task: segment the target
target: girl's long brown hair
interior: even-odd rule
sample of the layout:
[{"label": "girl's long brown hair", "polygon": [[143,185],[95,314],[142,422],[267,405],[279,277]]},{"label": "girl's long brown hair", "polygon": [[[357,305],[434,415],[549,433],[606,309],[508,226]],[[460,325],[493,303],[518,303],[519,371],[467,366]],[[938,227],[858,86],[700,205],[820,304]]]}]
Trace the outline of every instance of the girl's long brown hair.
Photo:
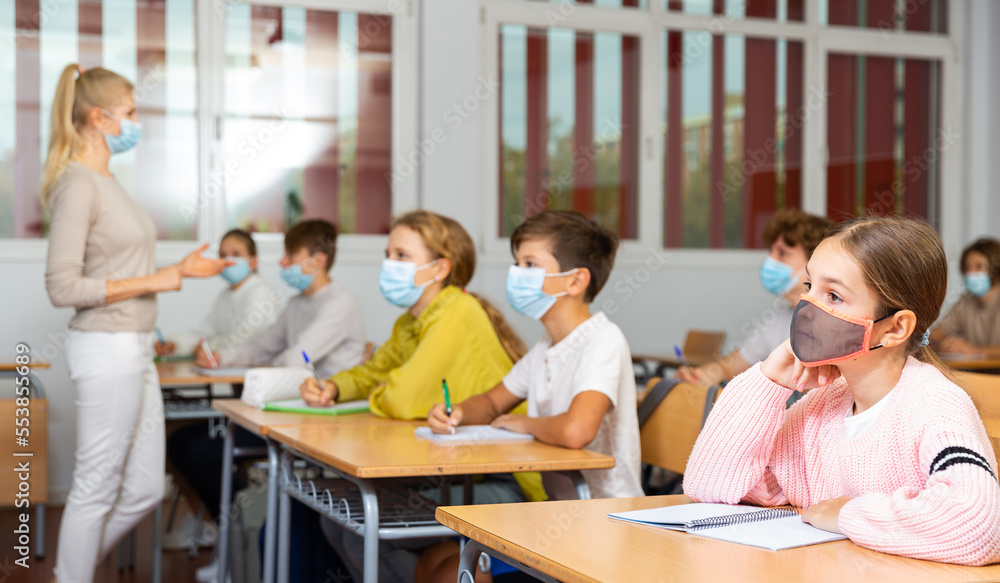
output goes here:
[{"label": "girl's long brown hair", "polygon": [[[435,259],[447,258],[451,264],[451,271],[444,281],[444,285],[451,285],[464,289],[474,274],[476,265],[476,248],[466,230],[455,220],[426,210],[416,210],[399,217],[393,222],[392,227],[405,226],[419,233]],[[517,362],[527,351],[527,347],[506,320],[501,312],[482,296],[472,293],[485,310],[501,344],[512,361]]]},{"label": "girl's long brown hair", "polygon": [[100,107],[107,110],[113,108],[114,102],[133,91],[133,84],[118,73],[102,68],[93,68],[80,73],[78,64],[70,64],[63,69],[57,84],[50,116],[51,129],[40,195],[43,206],[47,208],[53,187],[73,159],[80,154],[83,144],[80,132],[88,123],[87,117],[93,107]]},{"label": "girl's long brown hair", "polygon": [[944,364],[930,347],[922,344],[922,337],[931,327],[938,317],[947,292],[948,267],[946,254],[939,236],[926,221],[901,217],[864,216],[833,226],[826,237],[841,246],[859,265],[866,284],[877,300],[876,319],[904,309],[912,311],[916,317],[916,324],[907,344],[907,353],[942,370],[952,381],[956,380],[950,368]]}]

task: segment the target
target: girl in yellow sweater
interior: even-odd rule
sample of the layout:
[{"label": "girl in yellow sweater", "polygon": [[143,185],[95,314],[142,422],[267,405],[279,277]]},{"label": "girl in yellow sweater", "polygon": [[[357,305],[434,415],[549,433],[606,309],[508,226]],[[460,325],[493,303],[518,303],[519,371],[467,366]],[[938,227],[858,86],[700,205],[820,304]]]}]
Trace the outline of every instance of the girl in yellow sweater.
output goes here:
[{"label": "girl in yellow sweater", "polygon": [[[527,349],[497,310],[481,298],[464,290],[475,270],[476,249],[466,230],[453,219],[420,209],[400,217],[393,223],[379,280],[382,293],[391,304],[407,309],[396,321],[390,338],[377,350],[369,362],[336,374],[320,384],[310,377],[300,388],[303,399],[310,405],[316,406],[368,397],[372,412],[383,417],[402,419],[424,419],[432,406],[442,400],[441,380],[446,378],[454,403],[485,392],[498,384]],[[546,499],[538,473],[509,475],[488,475],[474,484],[475,503],[495,503]],[[380,542],[379,581],[412,582],[419,550],[438,541],[431,538],[411,541]],[[323,519],[322,530],[356,581],[360,582],[363,550],[361,538]],[[461,488],[455,487],[451,499],[461,499]]]},{"label": "girl in yellow sweater", "polygon": [[441,380],[446,378],[454,403],[484,392],[497,384],[527,349],[496,309],[483,299],[463,290],[475,271],[476,256],[474,244],[464,228],[454,220],[428,211],[418,210],[397,218],[392,227],[380,276],[382,293],[391,304],[408,309],[396,320],[391,336],[375,353],[370,361],[332,376],[320,385],[311,377],[300,388],[304,400],[311,405],[322,406],[332,402],[369,398],[372,412],[383,417],[402,419],[424,419],[428,410],[442,398]]}]

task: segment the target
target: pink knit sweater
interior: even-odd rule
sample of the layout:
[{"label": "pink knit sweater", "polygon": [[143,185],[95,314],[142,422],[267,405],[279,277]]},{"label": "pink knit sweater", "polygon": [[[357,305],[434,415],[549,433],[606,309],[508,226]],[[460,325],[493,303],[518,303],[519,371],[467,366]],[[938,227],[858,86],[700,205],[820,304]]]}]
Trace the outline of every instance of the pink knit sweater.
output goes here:
[{"label": "pink knit sweater", "polygon": [[854,399],[843,377],[828,386],[811,391],[786,412],[784,404],[791,391],[767,379],[756,365],[732,381],[724,390],[694,448],[685,472],[684,493],[701,502],[748,503],[771,506],[789,503],[801,507],[844,495],[853,498],[840,510],[839,529],[857,545],[895,555],[968,565],[981,565],[1000,562],[1000,487],[997,480],[997,463],[985,429],[969,396],[934,367],[909,357],[897,385],[877,418],[861,435],[846,441],[843,436],[844,418]]}]

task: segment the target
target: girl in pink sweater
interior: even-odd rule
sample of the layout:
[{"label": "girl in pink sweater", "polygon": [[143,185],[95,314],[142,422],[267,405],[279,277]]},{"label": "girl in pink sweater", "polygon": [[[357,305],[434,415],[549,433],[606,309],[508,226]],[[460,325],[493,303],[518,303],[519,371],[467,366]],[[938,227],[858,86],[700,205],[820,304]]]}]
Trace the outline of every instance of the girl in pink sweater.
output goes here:
[{"label": "girl in pink sweater", "polygon": [[[862,547],[902,556],[969,565],[984,565],[1000,561],[1000,494],[995,456],[977,410],[967,394],[934,364],[938,361],[926,346],[927,331],[938,316],[947,288],[947,262],[939,237],[926,223],[900,218],[864,217],[836,226],[809,259],[807,291],[794,311],[790,339],[774,350],[766,360],[734,379],[722,394],[694,448],[685,473],[684,492],[699,502],[748,503],[769,506],[791,504],[806,509],[802,519],[821,529],[842,533]],[[784,404],[793,390],[809,392],[786,412]]]}]

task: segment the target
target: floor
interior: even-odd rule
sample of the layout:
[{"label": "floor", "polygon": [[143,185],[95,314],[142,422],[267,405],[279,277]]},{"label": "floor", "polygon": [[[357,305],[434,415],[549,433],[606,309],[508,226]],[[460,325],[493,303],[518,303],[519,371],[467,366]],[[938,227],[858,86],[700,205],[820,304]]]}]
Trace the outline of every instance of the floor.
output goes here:
[{"label": "floor", "polygon": [[[55,562],[59,523],[63,508],[46,507],[46,557],[39,559],[35,557],[33,545],[27,571],[13,562],[20,556],[12,551],[16,544],[16,537],[11,526],[16,524],[20,509],[0,507],[0,579],[0,583],[49,583]],[[151,513],[140,525],[137,532],[136,564],[133,570],[118,571],[118,550],[111,553],[98,567],[95,580],[103,583],[152,582],[152,561],[153,517]],[[212,548],[202,548],[196,558],[189,558],[187,551],[164,551],[162,557],[162,583],[193,583],[196,569],[211,561]]]}]

